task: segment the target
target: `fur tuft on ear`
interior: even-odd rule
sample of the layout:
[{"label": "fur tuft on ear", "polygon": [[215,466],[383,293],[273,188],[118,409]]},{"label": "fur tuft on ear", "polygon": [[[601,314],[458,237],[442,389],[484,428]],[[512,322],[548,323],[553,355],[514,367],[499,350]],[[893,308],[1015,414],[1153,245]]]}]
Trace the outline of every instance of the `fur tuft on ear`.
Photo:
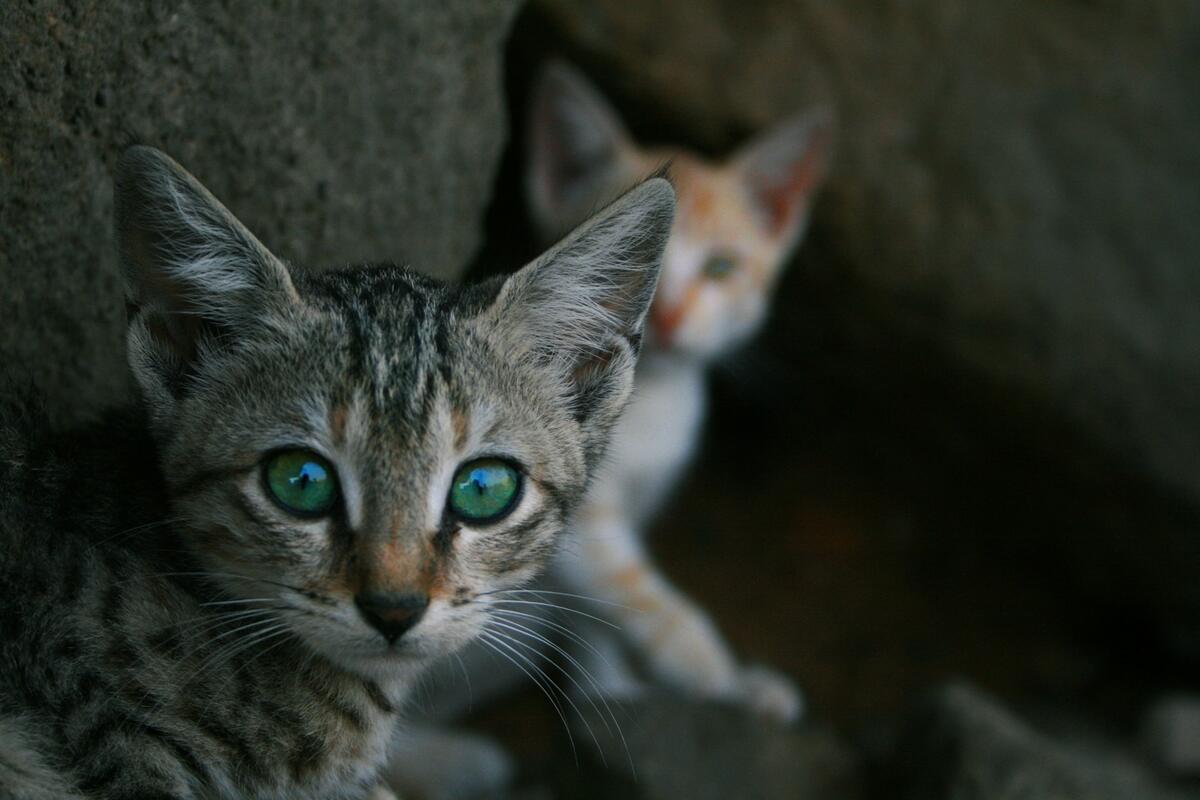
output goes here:
[{"label": "fur tuft on ear", "polygon": [[826,107],[818,107],[783,121],[757,137],[741,149],[732,160],[733,169],[740,174],[764,229],[778,239],[794,241],[802,234],[813,197],[825,178],[831,161],[834,124],[832,110]]},{"label": "fur tuft on ear", "polygon": [[540,233],[548,239],[560,236],[593,209],[596,197],[612,197],[616,190],[629,186],[637,175],[624,173],[624,159],[632,144],[617,114],[581,73],[562,61],[550,61],[538,77],[532,95],[528,117],[526,188],[529,205]]},{"label": "fur tuft on ear", "polygon": [[286,267],[189,173],[157,149],[138,145],[125,152],[117,165],[114,200],[119,255],[125,278],[130,315],[129,344],[131,366],[148,399],[161,406],[176,392],[202,352],[209,351],[263,318],[266,313],[296,300],[296,292]]},{"label": "fur tuft on ear", "polygon": [[653,178],[640,184],[576,229],[556,246],[508,279],[493,305],[505,349],[530,357],[560,373],[580,420],[602,421],[614,419],[627,399],[648,310],[655,289],[661,260],[674,218],[674,191],[667,179]]}]

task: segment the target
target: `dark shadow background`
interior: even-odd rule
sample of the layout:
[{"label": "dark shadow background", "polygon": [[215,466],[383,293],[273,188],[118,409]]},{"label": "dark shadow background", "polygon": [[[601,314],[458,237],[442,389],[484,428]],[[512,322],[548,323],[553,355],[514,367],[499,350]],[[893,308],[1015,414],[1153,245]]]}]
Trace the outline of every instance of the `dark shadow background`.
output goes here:
[{"label": "dark shadow background", "polygon": [[[1197,690],[1194,583],[1197,506],[1192,497],[1077,414],[1094,388],[1096,405],[1141,402],[1118,387],[1076,384],[1071,400],[1037,361],[1055,359],[1060,321],[1048,312],[1045,327],[1005,319],[1002,291],[989,300],[993,338],[1014,340],[1005,353],[1036,364],[1020,380],[977,354],[964,355],[957,333],[952,300],[930,288],[929,272],[972,269],[1033,225],[1043,208],[1002,208],[1015,199],[1001,182],[969,185],[944,150],[915,148],[914,160],[948,187],[933,213],[950,228],[956,203],[993,205],[984,219],[921,243],[939,255],[870,243],[903,221],[880,224],[881,211],[852,218],[863,207],[864,134],[852,130],[865,112],[838,101],[838,80],[870,84],[876,75],[840,75],[825,64],[841,119],[842,152],[806,238],[779,288],[770,322],[755,343],[727,359],[712,375],[713,406],[701,454],[656,525],[652,546],[666,572],[710,610],[741,655],[785,669],[807,692],[813,717],[846,732],[867,750],[889,737],[918,697],[947,680],[965,679],[1052,728],[1080,728],[1135,748],[1148,706],[1166,691]],[[821,13],[806,3],[763,3],[734,22],[733,3],[664,3],[671,10],[636,11],[612,1],[586,12],[570,2],[528,5],[518,18],[507,49],[506,85],[513,136],[503,157],[474,275],[511,270],[538,253],[521,194],[522,142],[527,90],[539,65],[553,55],[579,64],[616,106],[640,143],[682,144],[714,158],[725,154],[754,128],[746,120],[772,97],[730,100],[744,71],[703,61],[711,51],[687,38],[707,13],[730,27],[719,50],[734,60],[766,36],[781,7],[797,27]],[[502,734],[535,759],[558,724],[534,691],[481,720],[480,727]],[[1068,199],[1105,190],[1067,177],[1053,189],[1067,196],[1061,215],[1119,251],[1121,235],[1134,235],[1143,221],[1128,217],[1116,234]],[[1192,279],[1162,267],[1196,232],[1161,243],[1160,259],[1124,262],[1129,273],[1165,292],[1190,290]],[[1081,84],[1058,99],[1065,116],[1103,94],[1107,115],[1122,116],[1120,90]],[[1046,149],[1043,158],[1077,159],[1033,120],[1005,121],[1021,128],[1019,144]],[[1056,259],[1056,245],[1029,241],[1014,272],[1078,268]],[[980,91],[1056,95],[1062,77],[1049,72]],[[850,4],[840,23],[870,20],[881,36],[901,16]],[[1196,361],[1167,388],[1168,403],[1191,403]],[[1023,47],[970,68],[996,84]],[[1055,13],[1084,17],[1119,12],[1115,4],[1060,4]],[[1139,65],[1147,96],[1180,76]],[[1063,347],[1086,360],[1107,342],[1072,336]],[[1099,301],[1067,285],[1060,300],[1067,306]],[[1170,153],[1166,161],[1195,167],[1194,144]],[[893,264],[860,264],[864,252],[897,262],[897,274],[879,278]],[[923,131],[917,119],[912,137],[954,137],[955,130]],[[1080,128],[1065,143],[1085,151],[1090,130]],[[946,91],[947,117],[953,122],[963,98]],[[1175,188],[1195,201],[1194,169]],[[1011,179],[1036,192],[1043,175],[1018,175]],[[1150,290],[1140,312],[1166,313]],[[1103,76],[1081,72],[1066,80],[1103,85]],[[783,117],[794,108],[779,103],[759,118]],[[717,100],[690,88],[709,80]],[[831,43],[814,60],[838,62]],[[1200,340],[1179,347],[1200,360]],[[1091,68],[1063,56],[1061,70]],[[823,96],[801,87],[775,95]],[[974,235],[979,243],[958,252],[958,240]],[[1194,57],[1198,40],[1194,28],[1185,37]],[[780,73],[807,61],[797,56]],[[1090,119],[1099,132],[1111,121]],[[960,134],[979,134],[959,121]]]}]

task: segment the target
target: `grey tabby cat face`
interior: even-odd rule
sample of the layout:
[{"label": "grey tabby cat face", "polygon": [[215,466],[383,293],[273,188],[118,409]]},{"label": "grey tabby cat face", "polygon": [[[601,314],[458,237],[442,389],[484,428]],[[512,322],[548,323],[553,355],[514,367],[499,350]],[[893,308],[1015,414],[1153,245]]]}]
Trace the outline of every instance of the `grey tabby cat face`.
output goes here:
[{"label": "grey tabby cat face", "polygon": [[[535,262],[504,280],[465,289],[447,287],[402,268],[380,266],[311,274],[290,267],[272,254],[190,175],[160,151],[141,147],[128,151],[119,164],[116,200],[119,243],[132,308],[128,336],[130,363],[148,408],[175,514],[184,520],[178,544],[232,600],[276,605],[285,624],[315,650],[357,672],[387,671],[456,649],[481,628],[487,611],[478,595],[526,582],[540,568],[586,485],[628,395],[644,321],[673,214],[674,192],[661,178],[648,181],[605,210]],[[262,465],[271,454],[290,449],[310,450],[332,466],[339,489],[328,514],[300,516],[273,499]],[[523,487],[508,516],[489,523],[471,523],[447,505],[452,482],[460,466],[482,456],[501,459],[517,467]],[[371,613],[405,617],[399,629],[382,628]]]}]

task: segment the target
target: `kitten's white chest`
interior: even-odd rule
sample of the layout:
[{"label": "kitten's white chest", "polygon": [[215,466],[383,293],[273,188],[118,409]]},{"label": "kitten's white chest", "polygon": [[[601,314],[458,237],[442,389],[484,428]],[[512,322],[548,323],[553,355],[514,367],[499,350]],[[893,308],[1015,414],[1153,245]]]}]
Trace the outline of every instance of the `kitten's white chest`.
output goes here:
[{"label": "kitten's white chest", "polygon": [[634,396],[615,432],[608,462],[597,482],[593,496],[600,502],[620,504],[625,515],[641,521],[655,511],[689,460],[697,444],[705,412],[704,376],[699,366],[655,354],[647,354],[637,374]]}]

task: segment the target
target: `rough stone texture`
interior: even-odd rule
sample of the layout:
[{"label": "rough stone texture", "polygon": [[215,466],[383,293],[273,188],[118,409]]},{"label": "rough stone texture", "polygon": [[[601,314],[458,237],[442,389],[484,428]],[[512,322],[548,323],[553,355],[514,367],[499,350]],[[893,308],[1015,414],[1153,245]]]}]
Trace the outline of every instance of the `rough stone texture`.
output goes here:
[{"label": "rough stone texture", "polygon": [[1175,694],[1159,698],[1148,710],[1143,721],[1142,744],[1147,753],[1164,769],[1173,774],[1200,778],[1200,694]]},{"label": "rough stone texture", "polygon": [[1164,786],[1127,755],[1101,746],[1060,743],[1034,730],[982,694],[961,684],[939,690],[912,719],[895,754],[895,772],[890,781],[893,790],[888,796],[917,800],[1165,800],[1194,800],[1196,794]]},{"label": "rough stone texture", "polygon": [[[1106,509],[1114,492],[1102,491],[1079,514],[1111,519],[1068,520],[1048,543],[1068,547],[1063,577],[1077,577],[1086,561],[1098,592],[1153,606],[1158,614],[1200,623],[1200,538],[1194,534],[1200,495],[1200,162],[1200,2],[1175,0],[977,4],[932,0],[907,3],[697,0],[637,4],[611,0],[537,0],[543,33],[591,73],[642,133],[688,140],[706,151],[723,152],[745,134],[812,102],[828,101],[839,111],[839,150],[830,185],[818,207],[811,239],[820,241],[819,258],[805,261],[807,278],[785,284],[780,317],[806,307],[799,293],[834,284],[821,310],[901,353],[938,354],[982,394],[1010,398],[981,413],[1030,411],[1051,421],[1043,458],[1062,459],[1064,475],[1119,464],[1101,486],[1145,481],[1164,497],[1137,511]],[[814,332],[788,317],[778,325],[792,339]],[[1063,454],[1077,440],[1088,448]]]},{"label": "rough stone texture", "polygon": [[730,800],[855,800],[862,796],[856,757],[840,739],[826,729],[788,728],[732,706],[681,699],[661,691],[639,699],[614,702],[613,710],[624,738],[596,710],[579,700],[581,713],[572,727],[582,766],[576,768],[569,752],[558,758],[562,773],[555,796],[596,800]]},{"label": "rough stone texture", "polygon": [[441,276],[455,276],[475,250],[495,164],[505,133],[500,87],[500,49],[518,0],[445,0],[436,4],[294,0],[269,4],[14,2],[0,4],[0,356],[5,380],[42,387],[52,411],[64,422],[121,397],[128,388],[123,353],[123,308],[110,232],[110,169],[124,146],[136,141],[161,147],[190,169],[276,252],[292,261],[320,266],[367,260],[404,262]]}]

